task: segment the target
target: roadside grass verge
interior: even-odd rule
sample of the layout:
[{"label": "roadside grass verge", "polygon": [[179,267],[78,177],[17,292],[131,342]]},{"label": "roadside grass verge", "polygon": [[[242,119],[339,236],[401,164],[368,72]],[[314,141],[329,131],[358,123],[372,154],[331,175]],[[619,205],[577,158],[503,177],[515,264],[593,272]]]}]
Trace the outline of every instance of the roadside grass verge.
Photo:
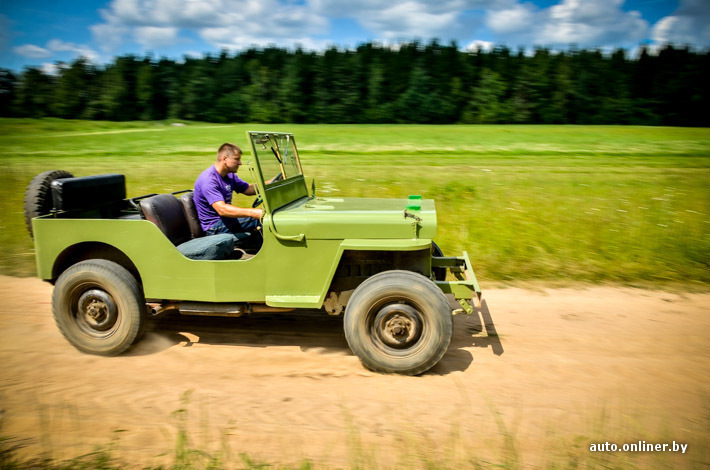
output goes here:
[{"label": "roadside grass verge", "polygon": [[[608,126],[555,126],[275,125],[253,124],[225,125],[159,122],[117,123],[56,120],[0,119],[0,245],[0,273],[22,276],[34,275],[34,250],[23,223],[22,200],[26,185],[35,174],[50,169],[65,169],[79,176],[117,171],[126,175],[129,196],[189,188],[198,174],[212,163],[217,146],[227,140],[246,147],[244,130],[294,131],[307,177],[315,179],[319,197],[384,197],[405,198],[412,193],[436,200],[438,217],[437,241],[447,255],[467,250],[482,283],[540,281],[597,283],[606,282],[636,285],[682,284],[706,289],[710,279],[710,129]],[[236,202],[249,205],[250,199],[239,196]],[[240,175],[248,180],[247,170]]]},{"label": "roadside grass verge", "polygon": [[[16,455],[24,446],[23,442],[4,436],[0,438],[0,470],[34,469],[39,470],[119,470],[133,468],[148,470],[198,470],[231,469],[256,470],[269,469],[292,470],[339,469],[358,470],[400,469],[425,470],[495,469],[514,470],[529,468],[564,469],[607,469],[622,470],[679,468],[684,469],[701,469],[710,464],[710,451],[706,445],[710,434],[710,409],[701,410],[696,419],[686,421],[682,429],[672,426],[669,417],[659,413],[629,409],[623,411],[603,405],[587,413],[582,433],[568,431],[569,417],[549,419],[546,425],[534,431],[521,432],[524,410],[516,409],[515,417],[503,412],[488,401],[489,417],[473,421],[467,410],[462,410],[459,417],[452,419],[447,433],[420,428],[415,422],[404,423],[393,436],[380,436],[376,439],[356,422],[345,407],[341,408],[344,425],[342,437],[346,451],[345,463],[334,465],[317,457],[300,458],[284,449],[273,449],[294,463],[281,463],[255,456],[244,450],[236,450],[228,432],[211,432],[220,435],[216,442],[195,443],[196,425],[189,412],[191,391],[183,394],[182,406],[172,413],[174,448],[165,450],[161,464],[149,464],[127,461],[121,450],[121,433],[116,432],[109,442],[77,457],[61,460],[53,458],[51,446],[44,449],[44,455],[32,458],[20,458]],[[606,452],[590,451],[591,444],[610,443],[636,443],[641,441],[651,444],[679,442],[687,445],[685,453],[649,451]],[[333,455],[324,447],[324,455]],[[492,426],[480,427],[484,423]]]}]

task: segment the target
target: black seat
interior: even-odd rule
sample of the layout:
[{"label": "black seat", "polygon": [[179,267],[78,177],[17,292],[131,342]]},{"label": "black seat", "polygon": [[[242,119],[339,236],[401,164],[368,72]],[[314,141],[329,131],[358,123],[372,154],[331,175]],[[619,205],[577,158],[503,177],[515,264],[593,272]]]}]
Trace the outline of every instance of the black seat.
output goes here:
[{"label": "black seat", "polygon": [[168,194],[160,194],[141,200],[139,204],[142,212],[146,219],[157,225],[160,229],[170,240],[176,246],[188,241],[192,238],[190,228],[182,204],[175,196]]},{"label": "black seat", "polygon": [[180,196],[180,201],[182,204],[192,238],[197,238],[202,237],[204,233],[200,224],[193,198],[193,192],[191,191],[185,193]]},{"label": "black seat", "polygon": [[[182,194],[179,199],[183,207],[186,219],[188,225],[193,239],[206,236],[200,224],[193,197],[193,190]],[[259,251],[263,241],[261,233],[257,231],[257,233],[250,234],[246,232],[235,236],[235,245],[243,252],[253,254]]]},{"label": "black seat", "polygon": [[243,251],[235,252],[235,238],[230,234],[219,234],[206,237],[193,238],[182,202],[171,194],[159,194],[140,200],[139,205],[140,209],[147,220],[155,224],[177,248],[179,252],[188,258],[197,260],[239,259]]}]

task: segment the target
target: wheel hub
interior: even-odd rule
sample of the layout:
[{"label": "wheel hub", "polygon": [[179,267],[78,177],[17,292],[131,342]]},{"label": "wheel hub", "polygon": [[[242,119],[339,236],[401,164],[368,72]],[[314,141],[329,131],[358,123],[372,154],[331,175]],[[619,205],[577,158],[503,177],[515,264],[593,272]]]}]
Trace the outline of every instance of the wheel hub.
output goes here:
[{"label": "wheel hub", "polygon": [[117,307],[111,295],[104,291],[99,289],[92,289],[85,292],[78,300],[78,312],[84,323],[94,330],[101,331],[105,331],[113,327],[116,322],[117,316]]},{"label": "wheel hub", "polygon": [[402,349],[410,347],[418,341],[421,335],[422,330],[422,326],[419,313],[415,308],[409,305],[401,303],[387,305],[379,311],[375,318],[374,326],[378,337],[387,346],[398,349]]}]

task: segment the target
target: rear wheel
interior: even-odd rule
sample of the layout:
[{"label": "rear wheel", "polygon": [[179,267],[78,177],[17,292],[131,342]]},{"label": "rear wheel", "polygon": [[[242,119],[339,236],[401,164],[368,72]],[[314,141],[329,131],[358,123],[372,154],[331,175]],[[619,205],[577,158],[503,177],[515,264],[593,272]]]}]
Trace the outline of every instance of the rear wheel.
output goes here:
[{"label": "rear wheel", "polygon": [[61,170],[51,170],[39,174],[33,178],[27,187],[24,198],[24,213],[26,225],[31,237],[33,234],[31,222],[33,218],[48,214],[53,209],[53,204],[51,190],[51,182],[57,179],[74,177],[71,173]]},{"label": "rear wheel", "polygon": [[125,268],[114,262],[101,259],[96,259],[78,263],[70,267],[59,276],[54,289],[52,304],[55,320],[61,332],[69,342],[79,350],[87,353],[107,356],[120,354],[128,349],[133,343],[139,339],[144,329],[146,313],[140,288],[137,281]]},{"label": "rear wheel", "polygon": [[432,281],[419,274],[408,271],[386,271],[369,278],[357,288],[348,302],[344,317],[345,336],[351,349],[369,369],[380,372],[416,375],[424,372],[434,366],[444,355],[451,341],[453,326],[451,311],[446,298]]}]

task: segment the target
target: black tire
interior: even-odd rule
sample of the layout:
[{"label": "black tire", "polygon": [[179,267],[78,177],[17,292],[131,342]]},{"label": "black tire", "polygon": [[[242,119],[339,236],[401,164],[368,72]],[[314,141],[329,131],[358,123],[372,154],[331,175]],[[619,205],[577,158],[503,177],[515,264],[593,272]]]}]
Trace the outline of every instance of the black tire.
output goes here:
[{"label": "black tire", "polygon": [[355,290],[346,307],[344,318],[345,335],[350,348],[367,368],[378,372],[416,375],[425,372],[438,363],[446,352],[451,340],[453,328],[451,309],[445,296],[433,282],[422,275],[408,271],[393,270],[380,273],[366,280]]},{"label": "black tire", "polygon": [[[434,275],[434,279],[438,281],[445,281],[447,272],[446,268],[436,267],[438,268],[432,268],[432,272]],[[437,244],[432,240],[432,256],[440,257],[444,256],[443,252]]]},{"label": "black tire", "polygon": [[115,262],[101,259],[95,259],[77,263],[69,268],[60,275],[55,285],[52,301],[53,312],[56,324],[63,335],[77,349],[86,353],[108,356],[117,355],[125,351],[139,339],[145,327],[147,313],[139,284],[130,272]]},{"label": "black tire", "polygon": [[48,214],[52,210],[53,206],[51,191],[51,182],[56,179],[74,177],[71,173],[61,170],[51,170],[39,174],[34,177],[26,188],[24,199],[24,215],[27,228],[31,237],[33,236],[32,225],[31,220],[36,217]]}]

